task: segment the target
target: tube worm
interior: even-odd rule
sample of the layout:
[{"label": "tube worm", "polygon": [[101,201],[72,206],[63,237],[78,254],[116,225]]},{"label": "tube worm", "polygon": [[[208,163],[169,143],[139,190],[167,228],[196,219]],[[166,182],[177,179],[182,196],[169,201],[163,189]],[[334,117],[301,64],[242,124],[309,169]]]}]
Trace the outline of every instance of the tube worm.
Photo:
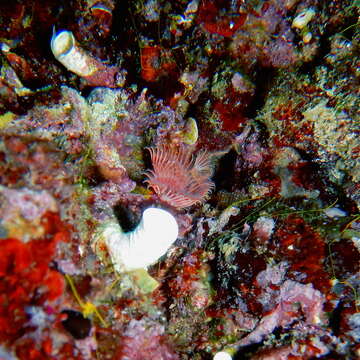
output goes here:
[{"label": "tube worm", "polygon": [[120,68],[108,66],[104,64],[79,46],[71,31],[63,30],[59,32],[54,32],[51,41],[51,50],[56,59],[66,68],[70,71],[85,79],[89,86],[101,86],[113,88],[118,87],[116,79]]},{"label": "tube worm", "polygon": [[104,244],[107,248],[116,271],[121,272],[133,271],[139,269],[145,269],[150,265],[156,262],[159,258],[165,254],[168,249],[178,237],[178,225],[174,216],[167,211],[159,208],[150,207],[145,210],[141,220],[137,227],[133,231],[124,233],[117,221],[111,220],[101,225],[95,235],[94,242],[95,248]]}]

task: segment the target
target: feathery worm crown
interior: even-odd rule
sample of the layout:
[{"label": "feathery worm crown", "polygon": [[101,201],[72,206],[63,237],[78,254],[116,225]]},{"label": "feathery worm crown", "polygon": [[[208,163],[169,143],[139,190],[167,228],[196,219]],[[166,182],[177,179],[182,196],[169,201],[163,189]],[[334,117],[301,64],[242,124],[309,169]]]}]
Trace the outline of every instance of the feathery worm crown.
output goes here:
[{"label": "feathery worm crown", "polygon": [[171,205],[176,208],[185,208],[197,203],[202,202],[210,192],[214,185],[209,179],[212,173],[212,169],[210,163],[208,154],[205,152],[201,152],[196,156],[192,156],[191,152],[183,147],[175,148],[168,146],[162,146],[158,148],[148,148],[152,161],[153,169],[147,172],[148,179],[145,181],[148,185],[159,196],[161,200]]}]

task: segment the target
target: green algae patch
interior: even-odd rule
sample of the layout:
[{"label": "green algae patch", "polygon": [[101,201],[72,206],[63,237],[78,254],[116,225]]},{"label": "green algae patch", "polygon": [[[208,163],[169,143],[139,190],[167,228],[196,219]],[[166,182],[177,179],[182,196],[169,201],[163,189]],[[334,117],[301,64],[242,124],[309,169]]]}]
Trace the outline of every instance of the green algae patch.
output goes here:
[{"label": "green algae patch", "polygon": [[6,112],[6,113],[0,116],[0,129],[2,129],[6,127],[9,123],[15,119],[16,115],[11,112]]}]

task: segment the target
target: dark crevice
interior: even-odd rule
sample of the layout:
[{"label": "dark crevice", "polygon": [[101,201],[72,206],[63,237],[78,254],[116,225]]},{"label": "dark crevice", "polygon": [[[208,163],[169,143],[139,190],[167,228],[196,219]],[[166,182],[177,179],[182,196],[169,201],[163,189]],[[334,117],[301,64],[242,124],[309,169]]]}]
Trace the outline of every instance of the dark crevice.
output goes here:
[{"label": "dark crevice", "polygon": [[62,321],[63,327],[76,339],[83,339],[89,336],[92,325],[91,324],[91,319],[85,318],[81,312],[75,311],[70,309],[62,311],[62,313],[67,315],[67,319]]},{"label": "dark crevice", "polygon": [[262,109],[265,103],[266,97],[271,87],[274,78],[277,72],[275,69],[267,68],[258,68],[254,82],[256,89],[254,97],[251,103],[245,112],[245,116],[249,118],[255,118],[259,110]]},{"label": "dark crevice", "polygon": [[243,347],[234,355],[233,359],[236,360],[246,360],[251,359],[256,352],[262,347],[263,343],[256,343],[258,344],[253,344]]},{"label": "dark crevice", "polygon": [[105,182],[106,180],[101,173],[98,167],[97,166],[93,166],[88,169],[86,174],[84,174],[85,177],[87,182],[90,187],[95,187]]},{"label": "dark crevice", "polygon": [[236,159],[238,155],[233,149],[231,151],[224,155],[220,161],[218,168],[213,179],[214,182],[217,190],[224,190],[231,191],[234,184],[234,180],[235,172],[234,173]]},{"label": "dark crevice", "polygon": [[331,45],[329,39],[328,41],[328,37],[321,37],[320,42],[320,46],[318,47],[318,51],[316,55],[312,60],[313,61],[305,62],[299,67],[298,72],[307,75],[312,75],[315,71],[317,67],[324,63],[324,57],[329,53],[331,49]]},{"label": "dark crevice", "polygon": [[140,220],[137,215],[124,206],[120,204],[117,204],[113,209],[115,215],[121,227],[124,232],[128,232],[132,231],[136,228],[139,223]]},{"label": "dark crevice", "polygon": [[335,336],[338,336],[340,332],[341,315],[344,308],[343,303],[344,302],[340,301],[332,312],[329,318],[329,326],[332,330]]}]

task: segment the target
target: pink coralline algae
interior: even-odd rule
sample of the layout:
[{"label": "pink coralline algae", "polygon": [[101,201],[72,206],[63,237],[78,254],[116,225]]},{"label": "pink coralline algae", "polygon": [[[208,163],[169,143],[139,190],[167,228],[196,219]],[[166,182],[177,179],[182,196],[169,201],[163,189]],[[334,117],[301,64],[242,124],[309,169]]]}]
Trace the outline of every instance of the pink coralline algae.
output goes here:
[{"label": "pink coralline algae", "polygon": [[171,360],[177,360],[179,359],[178,355],[174,353],[170,346],[166,341],[164,334],[164,328],[158,324],[152,323],[147,323],[143,320],[137,320],[133,319],[129,323],[126,330],[123,335],[120,342],[120,346],[114,360],[139,360],[148,359]]},{"label": "pink coralline algae", "polygon": [[214,185],[209,179],[212,173],[208,155],[204,152],[199,153],[196,157],[193,157],[190,151],[182,147],[176,148],[172,148],[169,146],[164,146],[157,148],[149,148],[153,167],[153,170],[148,171],[148,186],[154,190],[161,200],[177,208],[185,208],[197,203],[201,203],[209,193]]},{"label": "pink coralline algae", "polygon": [[247,67],[252,67],[257,61],[266,67],[284,68],[295,64],[298,57],[294,40],[294,35],[286,18],[289,8],[290,3],[288,4],[284,1],[273,0],[265,2],[261,8],[256,11],[255,9],[249,9],[245,23],[233,34],[230,50],[235,58],[239,59],[240,62]]},{"label": "pink coralline algae", "polygon": [[240,341],[241,346],[261,341],[265,336],[273,331],[277,326],[286,326],[291,323],[298,312],[301,312],[304,317],[305,324],[310,325],[317,325],[321,323],[324,318],[323,306],[324,300],[324,296],[310,284],[304,285],[287,279],[281,287],[280,292],[278,305],[268,315],[264,316],[254,331]]}]

